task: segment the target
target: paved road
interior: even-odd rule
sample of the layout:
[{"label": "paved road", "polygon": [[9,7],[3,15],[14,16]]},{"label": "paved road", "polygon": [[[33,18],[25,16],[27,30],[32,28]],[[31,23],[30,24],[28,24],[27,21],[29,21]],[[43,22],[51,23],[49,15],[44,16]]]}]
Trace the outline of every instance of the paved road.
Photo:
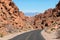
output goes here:
[{"label": "paved road", "polygon": [[41,32],[40,34],[41,30],[33,30],[35,31],[28,32],[17,36],[9,40],[44,40],[44,39],[41,34]]}]

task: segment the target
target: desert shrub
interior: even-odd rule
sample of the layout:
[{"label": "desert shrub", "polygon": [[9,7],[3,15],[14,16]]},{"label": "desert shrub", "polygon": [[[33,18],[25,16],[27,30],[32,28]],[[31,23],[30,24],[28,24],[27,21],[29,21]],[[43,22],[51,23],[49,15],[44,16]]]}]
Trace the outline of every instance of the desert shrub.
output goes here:
[{"label": "desert shrub", "polygon": [[3,37],[3,35],[4,34],[0,33],[0,37]]},{"label": "desert shrub", "polygon": [[4,26],[8,29],[7,32],[12,33],[16,32],[15,28],[12,26],[14,25],[8,24]]},{"label": "desert shrub", "polygon": [[55,30],[55,28],[51,28],[51,31]]}]

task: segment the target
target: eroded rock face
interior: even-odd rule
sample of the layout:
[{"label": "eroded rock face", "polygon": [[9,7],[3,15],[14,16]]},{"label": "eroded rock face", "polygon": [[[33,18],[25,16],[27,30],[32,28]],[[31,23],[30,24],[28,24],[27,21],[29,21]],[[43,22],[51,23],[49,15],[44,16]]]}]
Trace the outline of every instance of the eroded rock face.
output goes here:
[{"label": "eroded rock face", "polygon": [[[23,30],[24,30],[24,31],[28,29],[31,29],[33,27],[28,23],[27,23],[25,19],[27,18],[24,14],[23,12],[19,11],[18,7],[11,1],[13,0],[0,0],[0,35],[5,35],[11,33],[17,32]],[[27,27],[27,25],[28,25],[28,26]]]},{"label": "eroded rock face", "polygon": [[60,10],[60,0],[59,2],[56,6],[57,9]]},{"label": "eroded rock face", "polygon": [[52,9],[51,8],[47,10],[43,13],[41,13],[33,17],[29,17],[25,16],[23,12],[21,11],[19,11],[18,7],[11,1],[13,0],[0,0],[0,36],[6,35],[12,33],[16,32],[20,32],[21,30],[25,31],[33,29],[44,29],[45,27],[49,27],[55,25],[57,23],[59,26],[60,24],[60,1],[56,6],[56,8]]},{"label": "eroded rock face", "polygon": [[60,22],[60,0],[59,2],[54,9],[51,9],[51,8],[47,10],[43,13],[41,13],[35,16],[34,23],[35,28],[40,29],[44,29],[45,27],[49,27],[54,25],[56,22],[59,26]]}]

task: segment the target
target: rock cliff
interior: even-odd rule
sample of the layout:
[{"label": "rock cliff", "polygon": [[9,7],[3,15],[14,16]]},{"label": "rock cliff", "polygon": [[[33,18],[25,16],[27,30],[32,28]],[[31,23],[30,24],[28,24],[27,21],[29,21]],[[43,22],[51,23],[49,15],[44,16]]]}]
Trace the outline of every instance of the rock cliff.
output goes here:
[{"label": "rock cliff", "polygon": [[[0,0],[0,36],[6,35],[12,33],[21,31],[21,30],[25,31],[29,29],[32,29],[31,25],[28,23],[27,24],[26,18],[28,18],[27,15],[26,17],[22,11],[19,11],[18,7],[11,1],[13,0]],[[28,26],[27,27],[27,25],[28,25]]]},{"label": "rock cliff", "polygon": [[19,11],[18,7],[11,1],[13,0],[0,0],[0,37],[1,37],[8,34],[16,32],[20,32],[21,30],[25,31],[33,29],[44,29],[46,27],[54,26],[55,24],[60,25],[60,1],[53,10],[52,8],[51,8],[47,10],[43,13],[41,13],[33,17],[29,17],[25,16],[23,12],[21,11]]},{"label": "rock cliff", "polygon": [[33,16],[35,17],[33,25],[36,26],[33,28],[42,29],[40,28],[44,29],[46,27],[50,27],[51,25],[51,27],[55,25],[55,24],[60,25],[60,0],[59,2],[56,6],[56,7],[52,9],[53,8],[51,8],[47,10],[43,13],[37,14],[39,15]]}]

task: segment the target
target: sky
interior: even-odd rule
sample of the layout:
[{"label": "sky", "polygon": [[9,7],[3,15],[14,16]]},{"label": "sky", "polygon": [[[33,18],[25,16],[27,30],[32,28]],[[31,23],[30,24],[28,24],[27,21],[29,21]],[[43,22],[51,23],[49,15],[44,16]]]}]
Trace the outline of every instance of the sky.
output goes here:
[{"label": "sky", "polygon": [[59,0],[13,0],[14,3],[18,6],[19,10],[25,12],[23,13],[32,12],[37,12],[41,13],[50,8],[55,8],[55,7]]}]

